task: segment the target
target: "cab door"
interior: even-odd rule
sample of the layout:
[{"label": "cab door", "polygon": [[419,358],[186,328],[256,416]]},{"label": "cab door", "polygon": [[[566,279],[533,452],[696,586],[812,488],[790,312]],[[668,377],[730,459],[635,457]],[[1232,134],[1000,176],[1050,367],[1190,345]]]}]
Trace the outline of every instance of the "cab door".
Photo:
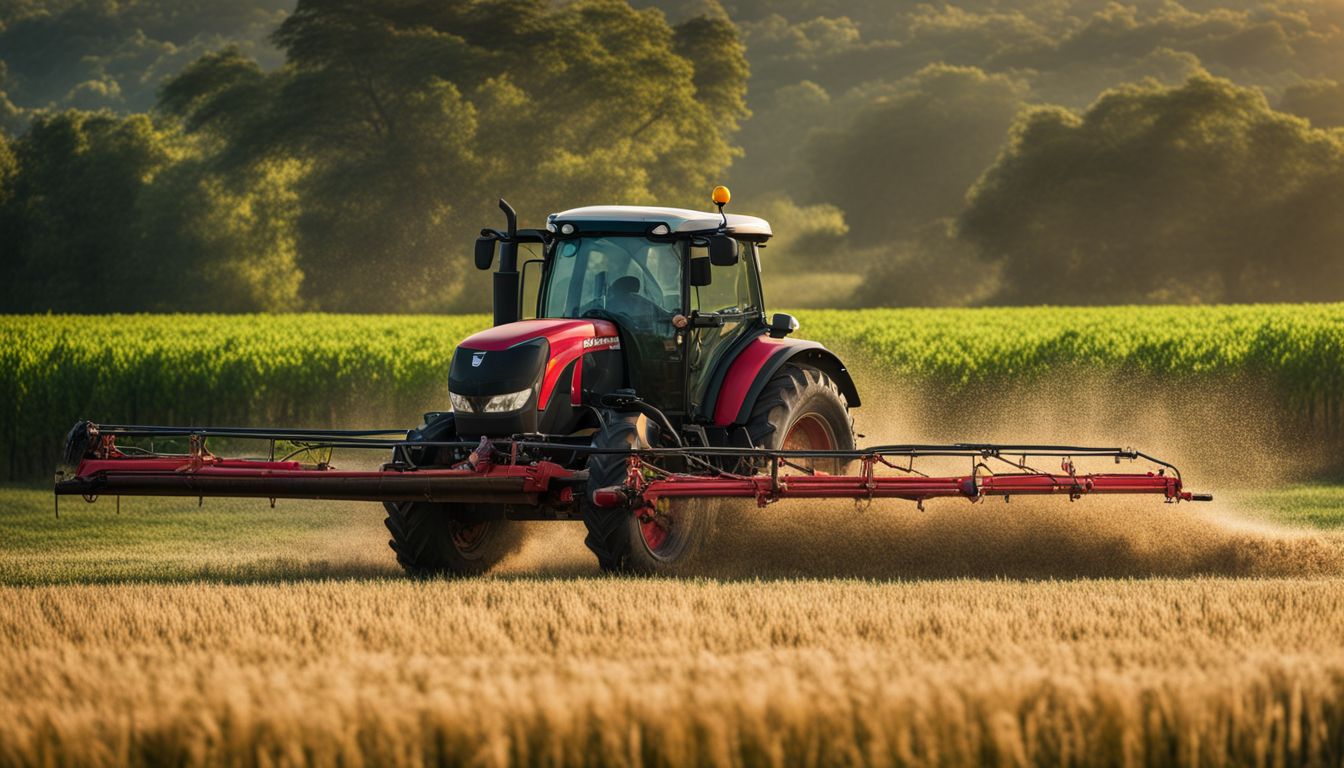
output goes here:
[{"label": "cab door", "polygon": [[682,341],[672,319],[683,311],[683,243],[656,241],[634,235],[595,236],[559,240],[550,257],[540,306],[544,317],[599,317],[614,321],[620,330],[626,381],[641,397],[675,419],[683,415],[686,398]]},{"label": "cab door", "polygon": [[[756,252],[752,243],[739,243],[741,256],[733,266],[709,266],[710,280],[709,285],[689,287],[689,308],[702,318],[689,333],[687,387],[691,400],[689,413],[697,413],[706,396],[711,375],[721,360],[744,336],[753,335],[761,329],[762,305],[760,290],[755,277]],[[707,250],[691,249],[691,257],[708,259]]]}]

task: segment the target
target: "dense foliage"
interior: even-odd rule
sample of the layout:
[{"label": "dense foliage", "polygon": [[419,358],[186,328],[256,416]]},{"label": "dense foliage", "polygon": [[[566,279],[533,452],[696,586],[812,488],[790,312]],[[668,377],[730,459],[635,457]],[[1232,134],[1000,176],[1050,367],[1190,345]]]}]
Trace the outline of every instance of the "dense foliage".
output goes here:
[{"label": "dense foliage", "polygon": [[[366,316],[299,314],[278,316],[0,316],[0,471],[12,478],[40,476],[51,467],[58,437],[79,417],[110,422],[298,426],[411,426],[422,411],[445,407],[447,368],[454,345],[489,322],[485,316]],[[827,311],[802,313],[803,334],[839,349],[857,371],[899,377],[912,386],[936,387],[939,392],[975,391],[976,387],[1033,382],[1070,370],[1140,376],[1192,386],[1244,376],[1269,384],[1286,409],[1334,430],[1344,416],[1344,304],[1316,305]]]},{"label": "dense foliage", "polygon": [[1156,299],[1179,303],[1193,296],[1226,301],[1338,299],[1344,291],[1344,226],[1337,212],[1344,203],[1344,133],[1315,129],[1303,120],[1270,109],[1261,93],[1200,76],[1179,88],[1129,87],[1109,91],[1080,116],[1058,108],[1029,111],[1016,127],[1010,144],[972,190],[962,221],[962,236],[975,244],[988,262],[1002,264],[1000,297],[1011,303],[1144,301]]},{"label": "dense foliage", "polygon": [[[551,210],[592,203],[700,204],[710,183],[731,182],[737,211],[769,215],[780,233],[769,283],[806,306],[1340,300],[1344,276],[1310,266],[1338,259],[1344,83],[1344,13],[1334,0],[1026,0],[1022,2],[881,0],[471,0],[358,3],[342,0],[129,0],[0,0],[0,143],[0,287],[0,311],[178,310],[483,311],[487,276],[448,267],[465,263],[473,231],[498,223],[493,198],[505,193],[532,223]],[[1134,278],[1137,253],[1162,263]],[[88,283],[110,295],[91,300]]]},{"label": "dense foliage", "polygon": [[701,197],[737,151],[729,141],[745,112],[746,65],[736,30],[728,21],[696,16],[673,28],[658,11],[637,11],[622,0],[588,0],[560,5],[541,0],[494,2],[410,0],[373,4],[335,0],[301,0],[269,38],[284,53],[284,66],[269,70],[234,46],[202,56],[162,84],[154,117],[41,111],[16,143],[17,177],[10,201],[0,207],[0,225],[9,235],[0,265],[0,309],[12,311],[217,310],[432,311],[456,305],[481,306],[480,293],[464,289],[489,283],[486,277],[461,269],[465,249],[482,226],[501,224],[494,197],[503,191],[528,223],[585,199],[686,205]]}]

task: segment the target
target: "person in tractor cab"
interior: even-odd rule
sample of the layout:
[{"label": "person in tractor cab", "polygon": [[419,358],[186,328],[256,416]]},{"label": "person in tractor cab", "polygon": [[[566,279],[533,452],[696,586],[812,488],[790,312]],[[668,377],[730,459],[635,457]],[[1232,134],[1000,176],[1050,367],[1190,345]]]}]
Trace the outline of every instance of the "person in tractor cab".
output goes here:
[{"label": "person in tractor cab", "polygon": [[680,258],[673,243],[660,243],[633,237],[615,238],[563,240],[556,248],[553,281],[540,316],[581,318],[606,313],[621,325],[672,338],[674,331],[672,319],[678,313],[681,301],[681,273]]}]

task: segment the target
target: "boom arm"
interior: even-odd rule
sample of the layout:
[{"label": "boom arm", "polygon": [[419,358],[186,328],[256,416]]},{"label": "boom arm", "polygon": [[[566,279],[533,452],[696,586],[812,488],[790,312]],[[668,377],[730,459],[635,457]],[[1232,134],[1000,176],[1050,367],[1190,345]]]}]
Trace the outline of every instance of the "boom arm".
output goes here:
[{"label": "boom arm", "polygon": [[[72,431],[67,451],[67,466],[57,475],[57,495],[134,495],[328,499],[376,501],[481,502],[573,507],[587,483],[586,471],[567,468],[553,458],[558,454],[625,453],[630,461],[625,484],[592,490],[593,503],[603,506],[653,507],[662,498],[753,498],[760,506],[790,498],[904,499],[919,502],[932,498],[959,497],[974,501],[989,496],[1035,495],[1154,494],[1170,502],[1211,500],[1211,496],[1186,492],[1176,467],[1135,450],[1070,446],[968,444],[882,446],[850,452],[686,447],[615,451],[536,440],[425,443],[387,437],[391,431],[347,432],[302,430],[190,429],[80,424]],[[336,450],[378,450],[398,458],[377,470],[337,470],[326,460],[306,464],[292,456],[275,458],[276,444],[298,445],[295,454],[308,456]],[[211,437],[270,441],[272,454],[265,458],[221,458],[207,451],[206,440]],[[454,447],[464,458],[451,466],[420,467],[410,460],[408,448]],[[1147,461],[1153,468],[1143,473],[1079,472],[1074,460]],[[117,438],[186,439],[187,452],[171,454],[117,446]],[[930,477],[916,468],[917,460],[969,458],[970,473]],[[800,463],[808,459],[845,459],[858,468],[856,474],[830,475],[809,470]],[[748,474],[717,469],[728,464],[762,467],[762,471]],[[1059,471],[1041,471],[1033,466],[1042,459],[1059,461]],[[668,471],[669,463],[692,470]]]}]

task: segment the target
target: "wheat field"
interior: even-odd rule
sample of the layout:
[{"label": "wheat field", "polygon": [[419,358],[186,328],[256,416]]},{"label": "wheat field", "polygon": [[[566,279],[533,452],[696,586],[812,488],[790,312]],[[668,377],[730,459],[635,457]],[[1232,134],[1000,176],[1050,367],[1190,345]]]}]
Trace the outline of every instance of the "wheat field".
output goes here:
[{"label": "wheat field", "polygon": [[[495,577],[464,581],[407,581],[396,576],[376,509],[359,504],[266,503],[156,500],[64,504],[58,520],[41,490],[0,489],[0,765],[1057,765],[1340,765],[1344,760],[1344,561],[1342,489],[1313,487],[1205,507],[1047,503],[1003,506],[938,503],[916,516],[908,505],[863,510],[770,508],[722,523],[713,565],[702,576],[674,581],[599,578],[573,524],[540,524]],[[1318,528],[1291,527],[1238,512],[1238,505],[1280,508],[1287,521],[1314,520]]]},{"label": "wheat field", "polygon": [[1029,582],[624,581],[558,578],[415,583],[400,581],[4,588],[1,600],[0,760],[7,764],[406,765],[665,765],[979,765],[1338,765],[1344,756],[1344,583],[1336,579]]}]

